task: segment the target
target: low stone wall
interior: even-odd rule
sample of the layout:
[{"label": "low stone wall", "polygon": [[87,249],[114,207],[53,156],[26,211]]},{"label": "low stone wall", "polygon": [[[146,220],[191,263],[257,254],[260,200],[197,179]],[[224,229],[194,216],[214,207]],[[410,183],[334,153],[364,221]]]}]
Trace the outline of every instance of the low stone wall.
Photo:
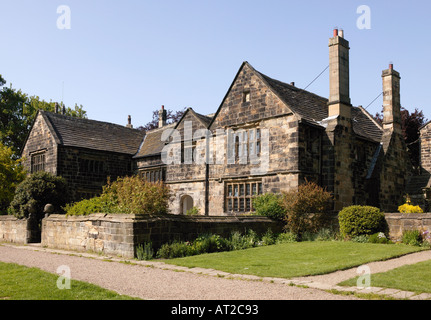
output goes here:
[{"label": "low stone wall", "polygon": [[13,216],[0,216],[0,242],[5,242],[23,244],[27,243],[27,219],[18,219]]},{"label": "low stone wall", "polygon": [[200,234],[211,233],[227,237],[234,231],[244,232],[248,229],[252,229],[261,235],[270,228],[275,232],[282,232],[281,224],[265,217],[250,216],[244,217],[214,217],[196,216],[162,215],[158,216],[150,215],[118,215],[95,214],[88,216],[67,217],[63,215],[52,215],[42,220],[42,245],[47,247],[79,251],[86,251],[101,252],[130,258],[135,256],[136,246],[151,241],[155,250],[163,244],[174,240],[189,241],[196,239]]},{"label": "low stone wall", "polygon": [[427,230],[431,231],[431,213],[412,214],[392,213],[386,213],[385,215],[389,228],[390,237],[395,240],[401,239],[404,230]]}]

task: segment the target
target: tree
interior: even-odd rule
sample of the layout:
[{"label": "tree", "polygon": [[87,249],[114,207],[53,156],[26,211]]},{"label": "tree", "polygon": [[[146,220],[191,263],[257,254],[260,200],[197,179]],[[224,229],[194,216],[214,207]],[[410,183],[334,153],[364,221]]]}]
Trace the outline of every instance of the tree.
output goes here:
[{"label": "tree", "polygon": [[[14,154],[14,158],[20,157],[24,142],[31,128],[31,126],[37,114],[38,110],[43,110],[53,112],[55,111],[55,102],[47,102],[41,99],[37,96],[29,96],[21,91],[14,89],[11,86],[0,89],[0,142],[6,146],[12,148]],[[84,111],[82,106],[75,105],[73,109],[69,107],[65,108],[65,114],[76,117],[86,118],[86,111]],[[4,86],[6,82],[0,74],[0,87]]]},{"label": "tree", "polygon": [[[423,111],[416,108],[414,112],[411,113],[406,109],[402,107],[401,110],[401,123],[404,139],[407,146],[409,155],[414,171],[417,172],[420,166],[420,148],[419,139],[420,137],[419,128],[423,125],[428,121],[425,117]],[[383,122],[383,112],[377,113],[374,117],[376,121],[378,121],[381,125]]]},{"label": "tree", "polygon": [[11,203],[10,208],[11,213],[18,218],[28,218],[30,213],[35,212],[36,216],[39,220],[43,218],[45,205],[50,204],[54,206],[54,210],[58,213],[62,213],[64,206],[72,201],[73,197],[72,192],[69,188],[65,179],[47,172],[38,172],[28,176],[17,186],[14,197]]},{"label": "tree", "polygon": [[5,214],[10,204],[13,199],[16,188],[18,184],[24,180],[25,176],[25,171],[21,164],[21,160],[17,160],[13,159],[13,153],[12,149],[7,147],[0,143],[0,214]]},{"label": "tree", "polygon": [[[146,132],[158,128],[158,125],[159,111],[155,110],[157,111],[153,111],[152,121],[148,122],[146,125],[138,127],[137,129]],[[186,110],[185,108],[182,110],[178,111],[166,110],[167,112],[167,124],[171,124],[179,121],[184,114]]]}]

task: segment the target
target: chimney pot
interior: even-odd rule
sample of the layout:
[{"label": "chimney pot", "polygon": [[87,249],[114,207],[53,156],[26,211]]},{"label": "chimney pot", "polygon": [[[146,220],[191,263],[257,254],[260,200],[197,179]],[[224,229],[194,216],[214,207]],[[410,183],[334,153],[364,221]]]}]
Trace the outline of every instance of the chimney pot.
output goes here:
[{"label": "chimney pot", "polygon": [[393,70],[393,63],[390,63],[389,65],[389,69],[392,70]]},{"label": "chimney pot", "polygon": [[338,30],[336,27],[333,31],[334,38],[335,37],[339,36],[338,35]]},{"label": "chimney pot", "polygon": [[345,30],[341,29],[339,31],[339,36],[342,38],[344,38],[344,31]]},{"label": "chimney pot", "polygon": [[133,126],[131,122],[131,115],[128,115],[128,125],[127,123],[126,127],[131,128],[133,128]]},{"label": "chimney pot", "polygon": [[291,86],[295,86],[295,82],[291,82],[290,84]]}]

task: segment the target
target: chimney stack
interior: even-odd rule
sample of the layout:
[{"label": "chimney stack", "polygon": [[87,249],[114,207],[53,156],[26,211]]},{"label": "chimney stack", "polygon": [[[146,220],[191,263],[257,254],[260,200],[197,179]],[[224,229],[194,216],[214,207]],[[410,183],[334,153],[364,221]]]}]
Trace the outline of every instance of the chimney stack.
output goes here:
[{"label": "chimney stack", "polygon": [[334,37],[329,39],[329,56],[330,92],[328,106],[328,116],[340,116],[345,119],[351,119],[351,107],[349,77],[349,51],[350,49],[348,41],[344,39],[344,31],[336,28],[333,32]]},{"label": "chimney stack", "polygon": [[160,111],[159,109],[159,123],[158,127],[160,128],[166,125],[167,119],[167,113],[165,109],[164,110],[164,106],[163,104]]},{"label": "chimney stack", "polygon": [[133,128],[133,126],[131,122],[131,115],[128,115],[128,124],[125,126],[128,128]]},{"label": "chimney stack", "polygon": [[399,73],[395,71],[392,63],[389,64],[389,69],[382,71],[383,91],[383,129],[390,129],[394,131],[401,132],[401,114],[400,91],[400,80],[401,78]]}]

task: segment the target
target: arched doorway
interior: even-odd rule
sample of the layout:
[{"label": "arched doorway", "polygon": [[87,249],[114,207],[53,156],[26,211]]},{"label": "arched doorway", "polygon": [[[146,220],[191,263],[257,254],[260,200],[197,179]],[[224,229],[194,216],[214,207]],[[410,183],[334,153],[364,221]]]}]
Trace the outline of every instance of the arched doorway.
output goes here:
[{"label": "arched doorway", "polygon": [[193,198],[191,196],[187,195],[186,195],[182,197],[181,202],[181,214],[186,214],[188,210],[192,209],[194,204],[193,202]]}]

